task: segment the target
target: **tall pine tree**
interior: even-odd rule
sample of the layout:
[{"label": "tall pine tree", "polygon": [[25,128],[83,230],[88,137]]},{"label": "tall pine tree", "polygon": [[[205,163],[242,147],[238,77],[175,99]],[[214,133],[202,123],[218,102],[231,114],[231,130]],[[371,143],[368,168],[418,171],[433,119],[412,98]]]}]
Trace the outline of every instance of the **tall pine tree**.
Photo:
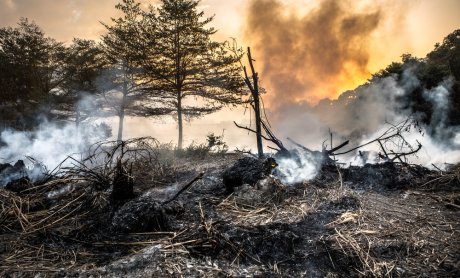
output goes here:
[{"label": "tall pine tree", "polygon": [[144,14],[144,18],[155,20],[154,28],[145,34],[146,45],[155,44],[145,48],[144,64],[146,78],[149,82],[149,88],[166,108],[171,110],[178,122],[178,148],[181,149],[183,145],[183,119],[190,119],[217,111],[226,105],[241,103],[243,92],[243,83],[238,63],[238,58],[228,52],[225,47],[224,43],[214,42],[211,37],[217,30],[207,27],[213,18],[204,18],[204,13],[197,8],[200,1],[192,0],[162,0],[159,8],[152,7]]},{"label": "tall pine tree", "polygon": [[104,51],[109,65],[100,81],[101,81],[106,100],[115,111],[119,119],[118,136],[118,140],[122,140],[125,115],[136,110],[140,101],[145,95],[145,82],[142,75],[142,68],[140,64],[140,56],[143,50],[141,42],[142,33],[140,28],[142,19],[142,12],[140,8],[140,4],[132,0],[124,0],[115,7],[123,12],[123,17],[116,19],[112,19],[113,25],[103,24],[109,32],[102,37]]}]

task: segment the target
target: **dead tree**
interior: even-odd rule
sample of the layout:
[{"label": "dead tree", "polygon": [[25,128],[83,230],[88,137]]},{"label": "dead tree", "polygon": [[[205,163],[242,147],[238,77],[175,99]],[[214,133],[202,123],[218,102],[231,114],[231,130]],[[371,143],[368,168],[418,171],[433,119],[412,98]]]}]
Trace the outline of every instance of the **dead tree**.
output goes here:
[{"label": "dead tree", "polygon": [[[241,62],[241,64],[244,74],[244,81],[250,91],[251,95],[251,101],[249,102],[255,114],[256,126],[255,130],[248,127],[241,126],[234,122],[235,125],[239,128],[247,130],[256,134],[257,142],[258,157],[263,159],[264,155],[263,152],[262,139],[266,140],[274,144],[279,148],[273,148],[269,146],[267,148],[273,149],[280,152],[287,153],[289,152],[284,146],[282,142],[277,138],[271,130],[268,123],[263,120],[261,115],[263,111],[263,108],[261,108],[261,95],[260,97],[261,89],[259,86],[259,78],[258,74],[255,70],[251,53],[249,46],[248,48],[247,55],[252,75],[250,79],[247,69]],[[231,50],[238,56],[239,50],[235,45]],[[263,135],[263,130],[266,135]]]},{"label": "dead tree", "polygon": [[122,162],[120,158],[117,163],[115,174],[113,180],[112,192],[111,197],[114,202],[130,199],[134,197],[134,189],[133,191],[134,184],[134,180],[132,176],[132,166],[129,170]]},{"label": "dead tree", "polygon": [[252,99],[251,105],[253,109],[255,114],[256,126],[256,133],[257,143],[258,157],[263,159],[264,155],[263,153],[262,138],[261,122],[260,103],[259,80],[258,74],[255,70],[253,63],[254,59],[253,61],[251,54],[250,47],[248,47],[247,55],[252,75],[252,84],[248,75],[247,70],[245,66],[243,66],[244,76],[245,74],[244,80],[249,89],[251,93]]}]

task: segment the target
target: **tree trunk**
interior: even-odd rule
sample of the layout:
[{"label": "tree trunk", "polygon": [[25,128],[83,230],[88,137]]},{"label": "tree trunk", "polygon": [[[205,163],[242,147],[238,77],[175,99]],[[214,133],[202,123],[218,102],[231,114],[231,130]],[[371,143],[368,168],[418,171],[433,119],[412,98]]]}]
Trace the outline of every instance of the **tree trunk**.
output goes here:
[{"label": "tree trunk", "polygon": [[178,128],[179,132],[178,139],[178,149],[181,150],[183,146],[183,125],[182,108],[181,103],[182,97],[181,99],[181,94],[179,91],[178,96],[177,110],[178,116]]},{"label": "tree trunk", "polygon": [[253,63],[253,59],[252,59],[250,47],[248,47],[247,55],[251,70],[253,82],[251,83],[249,80],[246,69],[244,67],[245,78],[245,82],[249,88],[251,92],[253,99],[253,108],[255,113],[256,127],[257,148],[258,152],[258,158],[263,158],[264,157],[262,141],[261,121],[260,102],[259,81],[258,74],[255,70]]},{"label": "tree trunk", "polygon": [[264,157],[263,150],[262,142],[261,121],[260,108],[259,93],[257,90],[257,93],[253,95],[254,99],[256,127],[256,133],[257,143],[258,155],[259,159]]},{"label": "tree trunk", "polygon": [[120,111],[119,116],[119,120],[118,135],[117,139],[118,141],[122,141],[122,137],[124,121],[124,111]]},{"label": "tree trunk", "polygon": [[127,86],[127,82],[125,81],[123,85],[123,94],[122,101],[120,106],[119,115],[119,121],[118,136],[117,140],[120,141],[122,141],[123,131],[124,123],[125,109],[126,97],[128,93]]}]

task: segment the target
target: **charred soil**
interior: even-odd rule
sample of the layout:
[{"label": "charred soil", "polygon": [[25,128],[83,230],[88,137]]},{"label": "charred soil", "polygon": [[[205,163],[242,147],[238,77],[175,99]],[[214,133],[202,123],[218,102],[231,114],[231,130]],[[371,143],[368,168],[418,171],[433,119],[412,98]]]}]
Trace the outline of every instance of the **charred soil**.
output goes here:
[{"label": "charred soil", "polygon": [[[133,165],[134,197],[126,201],[115,203],[110,199],[111,188],[98,187],[90,180],[80,180],[63,177],[32,185],[19,192],[0,188],[0,260],[1,276],[10,277],[248,277],[460,277],[460,167],[456,166],[445,172],[431,171],[419,166],[390,163],[343,169],[335,166],[324,166],[314,180],[293,185],[286,185],[270,175],[261,175],[255,180],[239,179],[231,193],[224,183],[224,177],[242,156],[237,154],[210,154],[203,158],[183,157],[159,165],[153,170],[145,164]],[[198,180],[173,200],[174,195],[185,185],[198,176]]]}]

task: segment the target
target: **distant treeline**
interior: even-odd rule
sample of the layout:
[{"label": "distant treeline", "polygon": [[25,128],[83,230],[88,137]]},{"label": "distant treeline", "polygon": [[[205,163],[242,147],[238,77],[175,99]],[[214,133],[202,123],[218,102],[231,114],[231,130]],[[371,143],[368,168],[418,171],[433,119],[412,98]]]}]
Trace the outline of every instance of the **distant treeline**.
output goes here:
[{"label": "distant treeline", "polygon": [[445,37],[442,43],[437,43],[434,50],[427,54],[426,58],[420,59],[408,54],[402,55],[402,62],[393,62],[384,69],[373,75],[370,82],[390,76],[395,76],[399,82],[403,82],[405,71],[408,71],[418,79],[419,83],[414,86],[407,93],[401,101],[402,109],[410,108],[412,112],[421,115],[420,120],[427,124],[433,122],[433,102],[428,98],[423,96],[423,91],[432,91],[442,83],[446,83],[445,87],[449,89],[447,100],[445,113],[447,117],[445,122],[450,126],[455,126],[460,125],[460,28]]},{"label": "distant treeline", "polygon": [[[334,109],[336,118],[340,118],[346,138],[359,138],[364,135],[375,132],[369,128],[379,126],[370,122],[376,119],[391,121],[395,115],[412,117],[418,123],[416,125],[425,127],[422,132],[428,132],[431,137],[444,144],[460,144],[454,137],[460,132],[460,28],[445,37],[442,43],[437,43],[434,49],[424,58],[417,58],[409,54],[402,54],[402,62],[394,62],[378,72],[372,75],[368,82],[352,90],[342,93],[337,100],[324,99],[314,108],[325,115]],[[375,116],[380,113],[379,117]]]}]

